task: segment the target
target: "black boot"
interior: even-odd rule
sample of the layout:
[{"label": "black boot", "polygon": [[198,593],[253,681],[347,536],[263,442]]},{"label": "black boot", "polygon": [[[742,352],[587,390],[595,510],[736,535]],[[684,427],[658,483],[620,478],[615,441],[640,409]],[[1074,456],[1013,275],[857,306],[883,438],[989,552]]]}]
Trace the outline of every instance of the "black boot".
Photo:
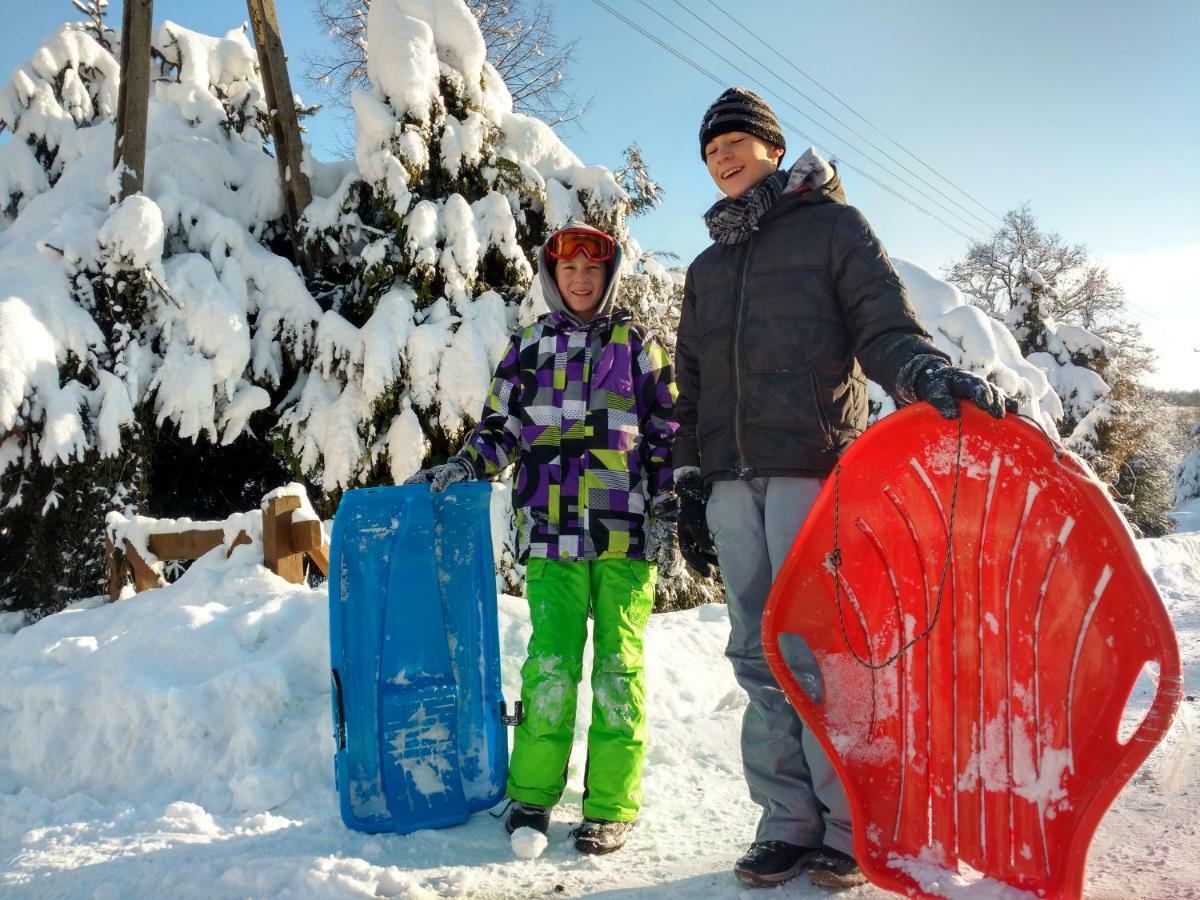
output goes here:
[{"label": "black boot", "polygon": [[510,805],[505,825],[507,831],[510,835],[519,828],[531,828],[543,834],[547,834],[550,820],[550,810],[545,807],[533,804],[528,804],[513,800]]},{"label": "black boot", "polygon": [[799,846],[781,841],[756,841],[734,866],[734,873],[741,881],[754,886],[768,886],[778,884],[793,878],[803,870],[806,864],[818,852],[816,848]]},{"label": "black boot", "polygon": [[624,844],[629,833],[634,828],[634,823],[603,820],[587,817],[572,833],[575,837],[575,847],[581,852],[592,854],[606,854],[620,849]]}]

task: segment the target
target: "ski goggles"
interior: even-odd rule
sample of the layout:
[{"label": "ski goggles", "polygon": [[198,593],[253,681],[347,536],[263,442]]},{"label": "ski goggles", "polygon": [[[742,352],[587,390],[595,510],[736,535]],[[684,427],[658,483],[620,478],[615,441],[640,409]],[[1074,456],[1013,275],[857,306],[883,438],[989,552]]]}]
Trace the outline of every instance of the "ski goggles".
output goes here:
[{"label": "ski goggles", "polygon": [[597,231],[574,228],[566,228],[555,232],[547,239],[546,252],[548,256],[557,260],[569,260],[582,253],[591,261],[596,263],[612,261],[616,254],[616,243],[609,235]]}]

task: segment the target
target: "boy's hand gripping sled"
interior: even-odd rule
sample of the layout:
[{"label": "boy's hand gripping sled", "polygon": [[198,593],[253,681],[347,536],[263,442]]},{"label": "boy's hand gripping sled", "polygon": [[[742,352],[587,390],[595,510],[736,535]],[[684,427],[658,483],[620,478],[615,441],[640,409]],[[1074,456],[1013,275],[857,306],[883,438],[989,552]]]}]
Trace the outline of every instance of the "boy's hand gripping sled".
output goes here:
[{"label": "boy's hand gripping sled", "polygon": [[[1100,485],[1034,426],[1013,416],[998,422],[965,404],[961,428],[921,403],[887,417],[855,442],[817,500],[771,592],[763,622],[765,653],[782,688],[831,755],[851,802],[857,860],[874,883],[910,896],[931,897],[952,884],[961,861],[984,875],[1041,897],[1080,898],[1089,843],[1104,812],[1165,732],[1181,697],[1180,660],[1170,620],[1125,526]],[[1158,663],[1158,688],[1148,713],[1128,740],[1119,740],[1118,727],[1135,681],[1146,663]],[[812,673],[798,636],[814,653],[820,678]]]},{"label": "boy's hand gripping sled", "polygon": [[331,541],[329,591],[336,779],[344,824],[357,830],[407,832],[465,822],[471,812],[491,807],[503,796],[507,769],[507,734],[501,723],[501,694],[495,578],[490,530],[490,483],[471,483],[433,495],[425,485],[348,490],[338,508]]}]

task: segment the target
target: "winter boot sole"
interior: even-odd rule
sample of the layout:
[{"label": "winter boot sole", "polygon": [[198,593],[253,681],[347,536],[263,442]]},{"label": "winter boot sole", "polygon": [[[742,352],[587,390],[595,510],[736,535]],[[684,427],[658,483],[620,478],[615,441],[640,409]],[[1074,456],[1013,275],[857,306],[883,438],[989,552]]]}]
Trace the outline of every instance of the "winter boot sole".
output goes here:
[{"label": "winter boot sole", "polygon": [[751,887],[770,887],[790,880],[800,874],[817,851],[802,854],[792,866],[778,872],[767,874],[758,873],[735,867],[733,871],[738,880]]},{"label": "winter boot sole", "polygon": [[846,874],[841,874],[825,869],[809,870],[809,878],[812,883],[819,886],[831,888],[848,888],[866,884],[868,880],[860,871]]}]

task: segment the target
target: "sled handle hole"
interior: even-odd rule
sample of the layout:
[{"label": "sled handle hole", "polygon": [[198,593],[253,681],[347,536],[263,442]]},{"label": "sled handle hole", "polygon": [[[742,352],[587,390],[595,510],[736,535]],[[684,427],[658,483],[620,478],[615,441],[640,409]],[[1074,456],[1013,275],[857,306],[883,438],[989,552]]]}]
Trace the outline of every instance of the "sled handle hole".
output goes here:
[{"label": "sled handle hole", "polygon": [[781,657],[799,687],[812,703],[823,706],[824,700],[824,687],[819,665],[807,641],[799,635],[791,632],[779,633],[778,642]]}]

